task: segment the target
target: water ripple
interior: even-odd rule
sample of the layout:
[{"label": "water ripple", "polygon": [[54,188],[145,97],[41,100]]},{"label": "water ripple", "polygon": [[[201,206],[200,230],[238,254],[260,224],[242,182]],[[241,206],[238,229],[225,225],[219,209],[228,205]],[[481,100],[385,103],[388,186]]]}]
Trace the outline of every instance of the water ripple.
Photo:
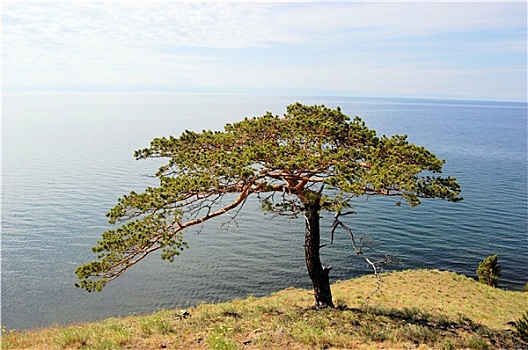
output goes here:
[{"label": "water ripple", "polygon": [[[251,294],[262,295],[291,286],[311,288],[304,261],[304,220],[272,219],[258,210],[258,203],[250,201],[238,220],[238,227],[222,232],[219,220],[206,225],[202,234],[186,233],[190,248],[170,265],[154,255],[112,283],[102,293],[90,294],[73,288],[75,267],[93,258],[90,249],[109,226],[104,215],[121,195],[154,184],[153,180],[141,175],[154,173],[160,161],[134,161],[132,151],[147,146],[153,137],[179,133],[185,129],[219,128],[222,124],[269,110],[281,113],[290,99],[285,97],[257,97],[150,95],[88,95],[4,98],[3,124],[2,253],[2,323],[9,327],[34,328],[56,323],[84,322],[112,316],[147,312],[205,301],[222,301]],[[425,201],[415,209],[395,206],[395,200],[383,198],[358,199],[353,205],[357,214],[344,218],[358,236],[370,236],[376,244],[366,250],[376,258],[392,253],[403,263],[389,269],[434,268],[451,270],[474,277],[478,263],[489,254],[498,254],[504,272],[500,281],[505,287],[521,289],[527,281],[527,205],[526,108],[516,104],[393,100],[311,97],[303,99],[305,103],[339,104],[348,115],[360,115],[381,134],[407,133],[412,141],[425,145],[447,160],[444,172],[457,176],[463,187],[464,202],[455,204],[437,200]],[[321,223],[324,247],[321,252],[323,263],[333,266],[332,281],[370,273],[369,267],[352,252],[349,234],[339,231],[333,244],[329,244],[332,215],[325,215]],[[218,119],[207,119],[209,115],[217,115]]]}]

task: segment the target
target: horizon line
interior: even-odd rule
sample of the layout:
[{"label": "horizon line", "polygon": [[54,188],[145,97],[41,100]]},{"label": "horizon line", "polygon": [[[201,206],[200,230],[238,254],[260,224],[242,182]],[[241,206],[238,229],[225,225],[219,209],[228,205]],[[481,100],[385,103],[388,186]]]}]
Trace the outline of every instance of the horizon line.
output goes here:
[{"label": "horizon line", "polygon": [[374,95],[357,95],[338,93],[292,93],[250,92],[242,92],[232,91],[228,92],[212,91],[167,91],[145,90],[141,91],[119,90],[32,90],[3,90],[1,95],[10,94],[146,94],[175,95],[222,95],[259,96],[282,96],[286,97],[290,96],[311,97],[349,98],[365,98],[378,99],[401,100],[428,100],[445,101],[488,102],[519,103],[528,104],[528,98],[524,100],[507,100],[483,98],[470,98],[442,97],[410,96],[396,96],[392,95],[388,96]]}]

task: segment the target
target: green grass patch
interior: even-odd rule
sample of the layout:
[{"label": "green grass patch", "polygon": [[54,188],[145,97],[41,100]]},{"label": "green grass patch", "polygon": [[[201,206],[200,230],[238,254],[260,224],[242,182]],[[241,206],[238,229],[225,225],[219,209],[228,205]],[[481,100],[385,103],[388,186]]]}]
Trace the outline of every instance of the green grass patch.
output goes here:
[{"label": "green grass patch", "polygon": [[318,309],[313,307],[313,291],[288,288],[263,298],[248,297],[247,299],[217,304],[204,304],[185,310],[163,310],[150,315],[108,319],[102,322],[61,327],[56,326],[33,331],[2,330],[1,349],[59,349],[218,349],[365,349],[380,348],[403,349],[414,348],[455,349],[483,349],[528,348],[528,344],[521,339],[515,325],[521,325],[528,302],[528,293],[501,290],[484,285],[464,276],[448,272],[419,270],[383,274],[382,294],[371,292],[376,289],[376,277],[370,276],[335,283],[332,287],[337,309]]}]

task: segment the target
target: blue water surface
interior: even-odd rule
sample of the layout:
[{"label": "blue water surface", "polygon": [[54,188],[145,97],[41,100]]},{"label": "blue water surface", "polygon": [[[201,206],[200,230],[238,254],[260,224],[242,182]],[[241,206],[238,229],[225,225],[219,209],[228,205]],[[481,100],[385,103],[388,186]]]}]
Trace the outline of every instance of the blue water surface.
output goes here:
[{"label": "blue water surface", "polygon": [[[248,295],[264,295],[290,286],[311,288],[303,257],[304,228],[302,219],[290,220],[263,215],[255,201],[249,201],[237,220],[238,226],[222,230],[222,219],[209,222],[200,233],[188,232],[186,238],[191,246],[171,264],[152,256],[106,287],[103,292],[89,294],[74,287],[76,266],[94,259],[90,249],[109,226],[104,215],[121,195],[156,184],[151,176],[161,163],[157,160],[134,161],[133,151],[147,146],[153,137],[179,135],[184,130],[221,129],[225,123],[266,113],[284,114],[286,105],[295,102],[339,106],[351,117],[359,115],[381,135],[407,134],[412,142],[423,145],[445,160],[445,174],[456,176],[462,185],[464,201],[456,204],[435,200],[424,201],[419,207],[396,206],[393,198],[358,198],[354,203],[357,214],[345,218],[356,234],[371,237],[376,243],[368,253],[374,256],[395,255],[401,263],[389,269],[425,268],[451,270],[474,277],[479,262],[490,254],[498,254],[502,268],[501,287],[519,290],[528,282],[527,185],[527,108],[526,103],[389,99],[377,98],[226,95],[51,93],[47,94],[3,94],[1,284],[1,324],[9,328],[29,329],[58,324],[98,320],[106,317],[148,312],[192,304],[227,300]],[[371,273],[366,264],[353,253],[348,235],[341,231],[333,244],[322,249],[323,264],[333,266],[332,281]],[[323,243],[329,243],[332,214],[327,214],[322,221]]]}]

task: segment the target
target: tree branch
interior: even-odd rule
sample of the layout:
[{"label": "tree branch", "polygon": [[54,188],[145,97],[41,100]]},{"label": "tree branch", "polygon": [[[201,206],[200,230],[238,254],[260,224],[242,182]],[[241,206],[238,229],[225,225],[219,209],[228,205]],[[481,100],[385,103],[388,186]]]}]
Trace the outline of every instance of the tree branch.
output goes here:
[{"label": "tree branch", "polygon": [[[164,240],[166,241],[173,238],[180,232],[187,228],[200,224],[212,218],[222,215],[244,203],[250,193],[250,190],[253,183],[248,183],[243,189],[238,197],[231,203],[215,211],[211,212],[210,208],[204,216],[182,223],[177,220],[173,220],[155,236],[148,240],[146,244],[141,247],[133,248],[127,253],[125,258],[107,267],[104,272],[98,273],[94,276],[108,281],[114,280],[122,274],[129,268],[145,258],[149,254],[166,246],[160,241]],[[171,233],[167,235],[168,231]]]},{"label": "tree branch", "polygon": [[339,210],[334,216],[333,223],[331,227],[331,236],[332,234],[331,242],[333,243],[335,231],[339,226],[349,233],[351,240],[353,248],[357,255],[364,259],[371,268],[372,268],[377,280],[376,289],[372,293],[372,295],[378,292],[382,293],[381,288],[382,279],[380,274],[378,270],[380,265],[388,263],[392,260],[393,257],[387,256],[381,261],[373,261],[363,253],[363,240],[361,237],[359,241],[361,243],[358,245],[355,238],[353,231],[346,225],[340,220],[340,217],[346,215],[355,214],[354,210],[343,213]]}]

